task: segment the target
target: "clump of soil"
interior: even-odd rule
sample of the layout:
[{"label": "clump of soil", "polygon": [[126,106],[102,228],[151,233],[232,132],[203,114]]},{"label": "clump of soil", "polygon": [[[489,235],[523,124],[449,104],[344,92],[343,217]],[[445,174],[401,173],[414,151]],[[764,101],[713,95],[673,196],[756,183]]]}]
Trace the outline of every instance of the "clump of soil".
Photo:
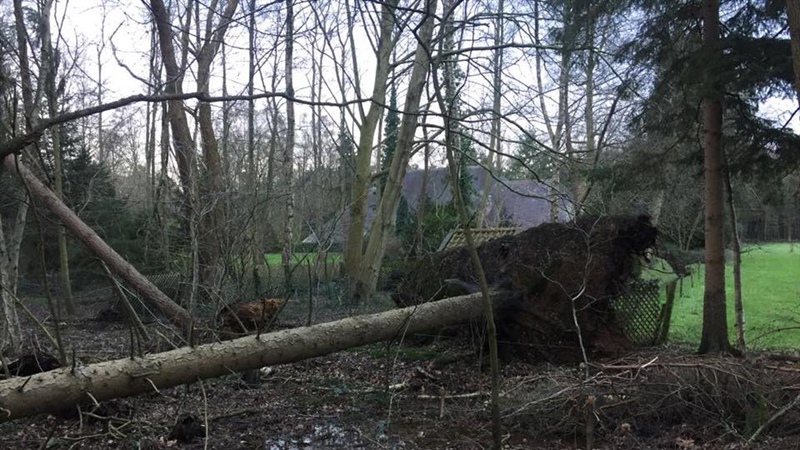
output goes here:
[{"label": "clump of soil", "polygon": [[[515,343],[515,347],[506,349],[521,357],[545,358],[550,361],[573,361],[580,358],[580,341],[575,322],[579,325],[584,348],[594,355],[614,355],[632,349],[631,344],[616,321],[610,301],[622,292],[647,250],[654,246],[657,233],[647,216],[604,216],[600,217],[583,217],[572,223],[547,223],[510,236],[504,236],[487,242],[477,248],[489,284],[493,289],[511,291],[517,300],[508,308],[497,312],[498,333],[501,340]],[[396,273],[393,299],[398,306],[416,305],[452,294],[451,286],[477,285],[477,278],[467,248],[462,247],[426,256]]]}]

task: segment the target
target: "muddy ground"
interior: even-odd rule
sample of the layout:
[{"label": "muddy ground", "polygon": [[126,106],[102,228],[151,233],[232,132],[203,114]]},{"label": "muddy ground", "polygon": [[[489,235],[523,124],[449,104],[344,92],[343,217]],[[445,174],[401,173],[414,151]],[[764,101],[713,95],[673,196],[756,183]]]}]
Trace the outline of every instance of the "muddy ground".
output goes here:
[{"label": "muddy ground", "polygon": [[[258,385],[246,386],[238,374],[136,397],[105,402],[98,407],[85,407],[79,415],[77,409],[56,415],[41,415],[0,425],[0,449],[270,449],[490,449],[489,371],[481,369],[478,340],[463,336],[458,338],[439,338],[424,345],[374,345],[291,364],[262,369]],[[502,409],[505,449],[553,449],[586,448],[586,400],[594,388],[645,373],[647,369],[618,372],[605,376],[594,366],[590,381],[582,384],[583,372],[578,368],[508,361],[502,366]],[[633,407],[620,416],[597,407],[593,448],[652,449],[800,449],[800,426],[781,425],[747,448],[743,431],[713,420],[700,424],[693,415],[687,423],[672,417],[663,426],[648,420]],[[79,299],[76,319],[62,322],[64,343],[84,363],[130,356],[130,330],[124,323],[94,320],[109,301],[90,295]],[[656,357],[679,364],[704,364],[683,347],[645,350],[625,358],[624,363],[642,366]],[[283,326],[296,325],[305,315],[299,306],[296,315],[281,316]],[[46,307],[40,302],[32,302],[34,313],[52,326]],[[800,362],[781,361],[781,373],[800,372]],[[25,320],[30,344],[46,347],[43,339],[35,337],[30,321]],[[169,328],[154,322],[147,327],[169,337]],[[621,394],[613,406],[636,400]],[[785,387],[800,395],[800,383]],[[336,318],[320,312],[317,321]],[[620,366],[621,360],[604,362]]]}]

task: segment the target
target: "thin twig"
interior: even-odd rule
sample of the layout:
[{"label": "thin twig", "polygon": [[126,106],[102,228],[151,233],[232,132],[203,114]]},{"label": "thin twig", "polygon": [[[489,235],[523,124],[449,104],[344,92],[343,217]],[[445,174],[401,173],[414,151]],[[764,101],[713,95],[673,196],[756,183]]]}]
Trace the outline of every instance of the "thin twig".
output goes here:
[{"label": "thin twig", "polygon": [[800,394],[798,394],[793,401],[786,405],[777,412],[771,417],[760,427],[756,431],[748,440],[747,443],[748,445],[753,443],[760,435],[766,429],[776,420],[785,414],[790,410],[796,406],[800,404]]},{"label": "thin twig", "polygon": [[202,379],[198,379],[203,397],[204,411],[204,433],[205,431],[204,440],[204,450],[208,450],[209,425],[208,405],[208,401],[206,391]]},{"label": "thin twig", "polygon": [[14,300],[17,305],[21,306],[23,310],[26,314],[44,333],[48,339],[54,347],[58,348],[58,343],[45,326],[30,310],[9,288],[4,285],[0,284],[0,287],[6,291]]}]

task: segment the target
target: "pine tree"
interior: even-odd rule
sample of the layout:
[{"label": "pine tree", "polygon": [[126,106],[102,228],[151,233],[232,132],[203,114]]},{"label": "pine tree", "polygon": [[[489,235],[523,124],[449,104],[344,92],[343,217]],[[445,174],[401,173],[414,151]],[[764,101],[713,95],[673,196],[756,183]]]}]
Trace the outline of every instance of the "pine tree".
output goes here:
[{"label": "pine tree", "polygon": [[[648,17],[635,41],[627,45],[635,60],[650,68],[655,83],[638,123],[643,134],[672,136],[677,143],[696,143],[698,135],[703,136],[705,173],[705,224],[706,270],[703,331],[700,352],[732,352],[727,333],[724,275],[722,204],[722,147],[728,156],[728,170],[748,176],[778,177],[798,167],[800,137],[779,125],[757,116],[758,104],[778,92],[791,92],[792,78],[791,59],[780,55],[790,55],[789,37],[773,31],[783,28],[784,18],[769,9],[769,2],[761,4],[736,0],[722,4],[715,0],[704,0],[702,4],[691,2],[655,2],[643,0],[637,6],[643,7]],[[699,165],[700,154],[694,151],[693,160]],[[702,104],[702,115],[698,108]]]},{"label": "pine tree", "polygon": [[[397,106],[397,96],[396,87],[392,86],[390,94],[390,100],[389,107],[386,113],[384,132],[384,138],[382,146],[381,159],[381,172],[388,172],[393,159],[397,144],[397,135],[400,121]],[[385,186],[386,178],[386,174],[381,175],[381,192]]]}]

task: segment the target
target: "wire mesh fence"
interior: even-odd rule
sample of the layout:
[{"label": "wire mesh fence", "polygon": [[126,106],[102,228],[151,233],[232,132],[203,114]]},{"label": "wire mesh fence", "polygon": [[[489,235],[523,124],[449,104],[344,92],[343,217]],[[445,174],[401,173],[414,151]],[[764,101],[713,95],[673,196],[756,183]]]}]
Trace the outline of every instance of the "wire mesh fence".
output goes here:
[{"label": "wire mesh fence", "polygon": [[[215,287],[200,285],[194,295],[198,296],[193,313],[200,318],[211,319],[227,304],[269,297],[290,299],[280,316],[280,321],[288,325],[301,325],[328,321],[360,314],[384,311],[394,307],[388,292],[380,292],[367,304],[353,304],[346,283],[340,276],[339,263],[316,264],[297,264],[291,271],[291,283],[287,287],[283,266],[266,266],[255,272],[251,271],[228,275]],[[630,283],[623,294],[612,300],[612,306],[626,336],[637,346],[657,345],[665,341],[671,313],[669,289],[657,280],[636,280]],[[86,281],[77,286],[76,295],[90,296],[99,304],[103,303],[113,309],[119,309],[119,295],[107,277],[78,273],[76,277]],[[160,290],[182,306],[187,306],[192,292],[191,278],[180,272],[147,274],[148,279]],[[42,280],[20,280],[20,290],[24,296],[44,296],[44,285],[49,286],[52,294],[60,296],[61,290],[57,274],[48,275],[47,284]],[[159,313],[150,309],[136,291],[123,283],[119,284],[136,312],[145,320],[158,317]]]}]

